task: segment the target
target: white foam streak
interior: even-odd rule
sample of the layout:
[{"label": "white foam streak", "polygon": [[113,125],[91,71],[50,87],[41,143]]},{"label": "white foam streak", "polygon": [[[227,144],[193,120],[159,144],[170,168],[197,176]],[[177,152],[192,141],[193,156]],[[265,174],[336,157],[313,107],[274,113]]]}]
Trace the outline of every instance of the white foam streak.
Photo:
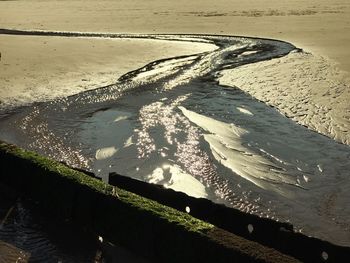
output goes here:
[{"label": "white foam streak", "polygon": [[243,113],[247,115],[253,116],[254,114],[250,111],[247,109],[239,107],[237,107],[237,111],[238,110],[242,113]]},{"label": "white foam streak", "polygon": [[95,158],[98,160],[102,160],[107,159],[113,156],[113,155],[119,150],[114,147],[107,147],[99,149],[96,151]]},{"label": "white foam streak", "polygon": [[122,115],[118,116],[113,122],[118,122],[123,120],[127,120],[129,116],[125,115],[124,116]]}]

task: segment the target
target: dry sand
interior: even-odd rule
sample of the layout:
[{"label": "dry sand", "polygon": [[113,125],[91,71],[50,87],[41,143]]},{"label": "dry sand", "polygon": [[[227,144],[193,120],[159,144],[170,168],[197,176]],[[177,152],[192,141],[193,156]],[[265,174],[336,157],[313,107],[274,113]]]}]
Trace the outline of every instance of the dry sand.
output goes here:
[{"label": "dry sand", "polygon": [[44,0],[40,1],[28,0],[21,1],[0,1],[0,25],[4,28],[54,30],[129,33],[204,33],[255,36],[282,39],[290,42],[313,53],[324,55],[337,62],[341,69],[350,72],[350,54],[349,50],[350,34],[350,2],[346,0],[243,0],[198,0],[194,1],[182,0],[154,0],[150,1],[140,0],[105,0],[99,1],[85,0],[67,1]]}]

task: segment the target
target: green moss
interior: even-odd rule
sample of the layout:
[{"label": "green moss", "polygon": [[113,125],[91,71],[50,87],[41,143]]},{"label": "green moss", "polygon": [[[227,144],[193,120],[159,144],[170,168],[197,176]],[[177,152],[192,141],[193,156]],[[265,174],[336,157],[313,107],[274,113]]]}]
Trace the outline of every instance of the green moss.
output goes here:
[{"label": "green moss", "polygon": [[160,204],[156,202],[118,188],[118,194],[121,200],[133,206],[142,210],[149,211],[157,216],[170,222],[178,224],[186,228],[187,230],[195,232],[202,233],[206,232],[206,230],[212,229],[214,226],[210,224],[203,221],[197,219],[193,217],[188,214],[180,212],[174,209]]},{"label": "green moss", "polygon": [[117,189],[101,181],[68,167],[61,163],[9,144],[0,141],[0,181],[11,186],[38,201],[43,211],[50,213],[65,220],[69,220],[87,230],[104,237],[156,262],[229,262],[294,262],[294,259],[281,254],[273,249],[269,249],[258,244],[244,239],[195,218],[188,214],[160,204],[156,202],[121,189]]},{"label": "green moss", "polygon": [[62,177],[75,182],[81,184],[88,186],[100,192],[108,193],[112,192],[113,187],[104,183],[103,182],[90,177],[83,173],[70,168],[65,165],[61,163],[48,158],[42,156],[34,152],[25,150],[15,146],[2,142],[0,144],[0,150],[4,151],[17,157],[31,162],[35,165],[44,169],[47,171],[59,174]]},{"label": "green moss", "polygon": [[[18,147],[1,142],[0,145],[0,150],[8,153],[22,159],[27,160],[51,173],[47,173],[47,177],[52,173],[58,174],[60,176],[75,183],[86,186],[105,195],[115,196],[113,186],[107,184],[94,178],[90,177],[83,173],[70,168],[63,164],[30,151],[25,150]],[[180,225],[186,228],[187,230],[195,232],[202,233],[214,227],[214,226],[197,219],[185,213],[180,212],[172,208],[160,204],[156,202],[121,189],[116,189],[117,193],[121,201],[141,211],[149,212],[169,222]]]}]

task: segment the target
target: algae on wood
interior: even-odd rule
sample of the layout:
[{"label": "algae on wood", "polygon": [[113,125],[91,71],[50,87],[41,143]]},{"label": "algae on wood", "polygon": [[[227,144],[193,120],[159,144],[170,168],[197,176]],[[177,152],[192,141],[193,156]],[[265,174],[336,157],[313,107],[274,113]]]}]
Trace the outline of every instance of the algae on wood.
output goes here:
[{"label": "algae on wood", "polygon": [[127,248],[135,253],[157,262],[279,262],[296,262],[296,260],[275,250],[237,236],[203,221],[194,218],[190,215],[121,189],[117,189],[103,182],[72,169],[58,162],[0,141],[0,181],[13,187],[20,192],[36,200],[45,212],[72,222],[76,225]]}]

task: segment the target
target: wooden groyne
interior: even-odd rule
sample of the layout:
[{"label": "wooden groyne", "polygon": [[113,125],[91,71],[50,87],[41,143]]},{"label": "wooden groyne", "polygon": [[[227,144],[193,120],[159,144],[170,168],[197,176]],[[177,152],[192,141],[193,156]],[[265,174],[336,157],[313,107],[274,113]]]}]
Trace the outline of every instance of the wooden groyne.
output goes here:
[{"label": "wooden groyne", "polygon": [[10,144],[0,142],[0,184],[10,186],[23,195],[37,201],[44,214],[48,214],[73,223],[78,227],[105,238],[128,249],[134,253],[155,262],[227,262],[227,260],[234,262],[298,262],[350,262],[350,248],[339,246],[294,232],[293,225],[262,218],[220,205],[203,198],[194,198],[182,193],[115,174],[110,174],[109,185],[80,170],[75,170],[63,164]]},{"label": "wooden groyne", "polygon": [[109,174],[109,183],[113,185],[148,198],[181,211],[185,211],[187,206],[191,215],[197,218],[221,228],[242,237],[276,249],[284,253],[292,256],[304,262],[350,262],[350,248],[336,245],[329,242],[312,237],[309,237],[301,233],[293,231],[293,225],[288,223],[280,222],[250,214],[245,213],[239,210],[227,207],[221,204],[216,204],[205,198],[195,198],[171,189],[167,189],[160,185],[150,184],[114,173]]},{"label": "wooden groyne", "polygon": [[5,143],[0,143],[0,183],[14,187],[20,193],[37,201],[43,212],[73,222],[77,227],[81,227],[120,245],[139,255],[149,259],[154,262],[298,262],[294,258],[287,256],[276,250],[248,240],[193,217],[187,214],[122,189],[114,187],[78,171],[72,169],[60,163],[36,154]]}]

